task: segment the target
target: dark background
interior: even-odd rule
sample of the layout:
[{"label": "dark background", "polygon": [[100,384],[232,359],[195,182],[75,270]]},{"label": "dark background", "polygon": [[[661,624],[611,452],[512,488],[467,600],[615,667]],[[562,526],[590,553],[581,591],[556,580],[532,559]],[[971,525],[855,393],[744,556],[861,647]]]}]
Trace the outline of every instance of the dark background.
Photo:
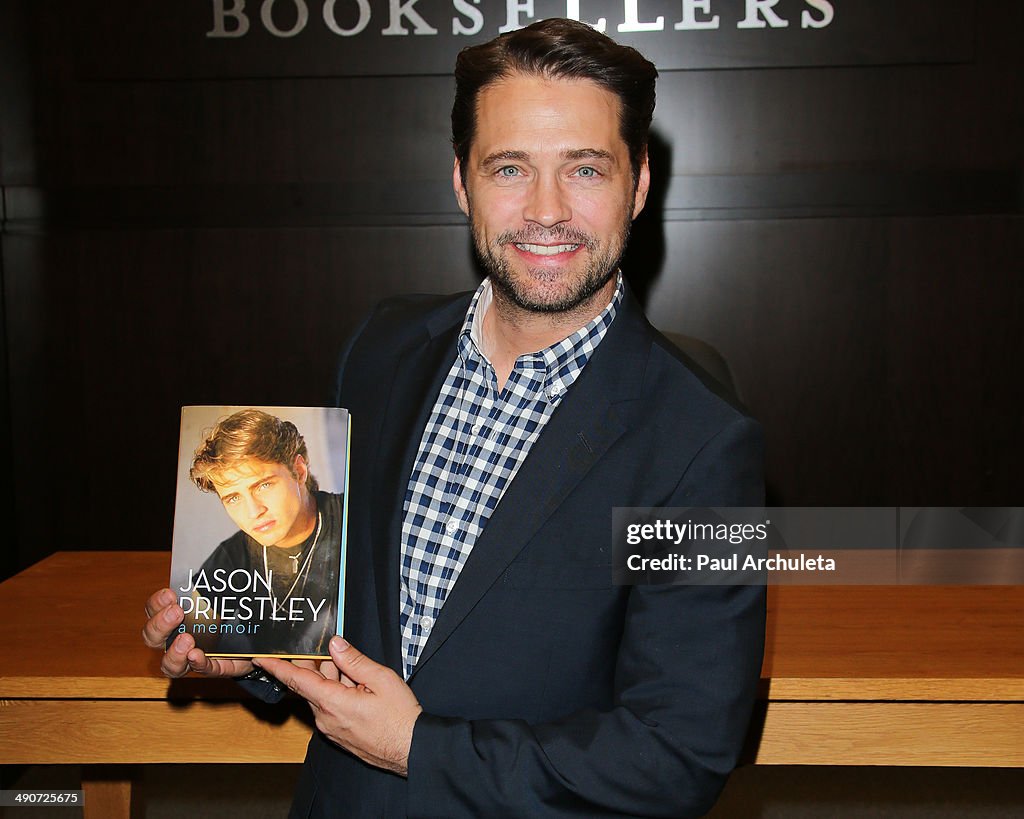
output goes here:
[{"label": "dark background", "polygon": [[[338,38],[323,27],[320,2],[310,0],[309,27],[293,38],[274,38],[259,27],[259,2],[248,3],[253,30],[237,41],[206,38],[213,21],[210,1],[70,4],[5,0],[0,10],[0,222],[3,328],[0,370],[0,444],[13,488],[2,494],[3,575],[59,549],[167,549],[171,533],[179,411],[181,404],[323,404],[341,344],[373,303],[392,293],[463,290],[477,284],[467,231],[450,190],[449,67],[459,46],[491,37],[504,19],[503,4],[482,3],[488,24],[478,37],[452,37],[450,4],[421,0],[417,7],[439,31],[438,36],[381,37],[378,15],[359,37]],[[788,29],[736,30],[742,0],[714,0],[720,31],[673,32],[679,4],[640,3],[644,20],[665,14],[666,32],[631,35],[663,68],[652,151],[656,187],[624,266],[656,326],[709,341],[727,358],[744,400],[766,429],[771,501],[791,505],[1012,505],[1022,503],[1024,257],[1021,5],[1017,0],[866,3],[834,0],[835,20],[826,30],[799,29],[802,2],[782,0],[775,9],[791,21]],[[584,16],[621,21],[622,4],[587,0]]]}]

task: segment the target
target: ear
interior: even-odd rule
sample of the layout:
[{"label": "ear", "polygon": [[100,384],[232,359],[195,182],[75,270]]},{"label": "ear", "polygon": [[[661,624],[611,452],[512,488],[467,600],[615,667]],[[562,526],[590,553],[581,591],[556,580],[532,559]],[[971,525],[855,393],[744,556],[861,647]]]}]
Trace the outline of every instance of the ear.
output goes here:
[{"label": "ear", "polygon": [[643,209],[650,189],[650,172],[646,148],[640,165],[636,189],[634,196],[634,203],[632,213],[632,218],[635,219]]},{"label": "ear", "polygon": [[453,188],[460,208],[465,215],[469,216],[469,207],[468,194],[462,179],[461,165],[457,156],[454,161],[453,178]]},{"label": "ear", "polygon": [[304,487],[308,477],[308,466],[304,458],[300,455],[296,455],[293,464],[293,470],[292,470],[297,482]]}]

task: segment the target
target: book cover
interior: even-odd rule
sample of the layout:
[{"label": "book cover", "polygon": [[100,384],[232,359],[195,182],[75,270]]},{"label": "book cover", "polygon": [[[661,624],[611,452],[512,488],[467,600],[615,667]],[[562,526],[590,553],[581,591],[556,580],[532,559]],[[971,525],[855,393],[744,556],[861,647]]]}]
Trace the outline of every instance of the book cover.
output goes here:
[{"label": "book cover", "polygon": [[331,636],[343,633],[348,474],[350,426],[347,410],[334,408],[246,406],[189,406],[182,409],[172,550],[170,586],[187,615],[170,639],[185,631],[193,635],[196,645],[212,657],[326,658]]}]

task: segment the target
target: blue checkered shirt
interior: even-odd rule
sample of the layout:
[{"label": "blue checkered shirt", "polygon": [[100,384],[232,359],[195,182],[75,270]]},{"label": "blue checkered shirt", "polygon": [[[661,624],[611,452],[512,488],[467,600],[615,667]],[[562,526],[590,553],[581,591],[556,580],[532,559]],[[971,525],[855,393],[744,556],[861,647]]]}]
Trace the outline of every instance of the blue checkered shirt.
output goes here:
[{"label": "blue checkered shirt", "polygon": [[482,322],[491,300],[491,283],[486,279],[472,298],[458,340],[458,352],[444,382],[423,433],[404,500],[401,553],[401,634],[405,676],[410,677],[439,613],[477,539],[538,436],[604,336],[622,301],[623,285],[620,273],[613,299],[592,321],[555,345],[518,358],[503,390],[499,394],[495,370],[482,352]]}]

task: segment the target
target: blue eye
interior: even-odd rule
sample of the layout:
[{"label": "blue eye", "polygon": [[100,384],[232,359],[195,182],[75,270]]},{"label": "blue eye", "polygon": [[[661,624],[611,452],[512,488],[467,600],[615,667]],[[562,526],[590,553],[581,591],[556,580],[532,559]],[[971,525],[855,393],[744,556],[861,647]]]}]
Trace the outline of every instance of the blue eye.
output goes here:
[{"label": "blue eye", "polygon": [[511,177],[518,175],[518,169],[512,166],[505,166],[498,171],[499,175],[506,178]]},{"label": "blue eye", "polygon": [[578,175],[584,178],[593,178],[598,175],[596,169],[589,166],[585,166],[578,169]]}]

